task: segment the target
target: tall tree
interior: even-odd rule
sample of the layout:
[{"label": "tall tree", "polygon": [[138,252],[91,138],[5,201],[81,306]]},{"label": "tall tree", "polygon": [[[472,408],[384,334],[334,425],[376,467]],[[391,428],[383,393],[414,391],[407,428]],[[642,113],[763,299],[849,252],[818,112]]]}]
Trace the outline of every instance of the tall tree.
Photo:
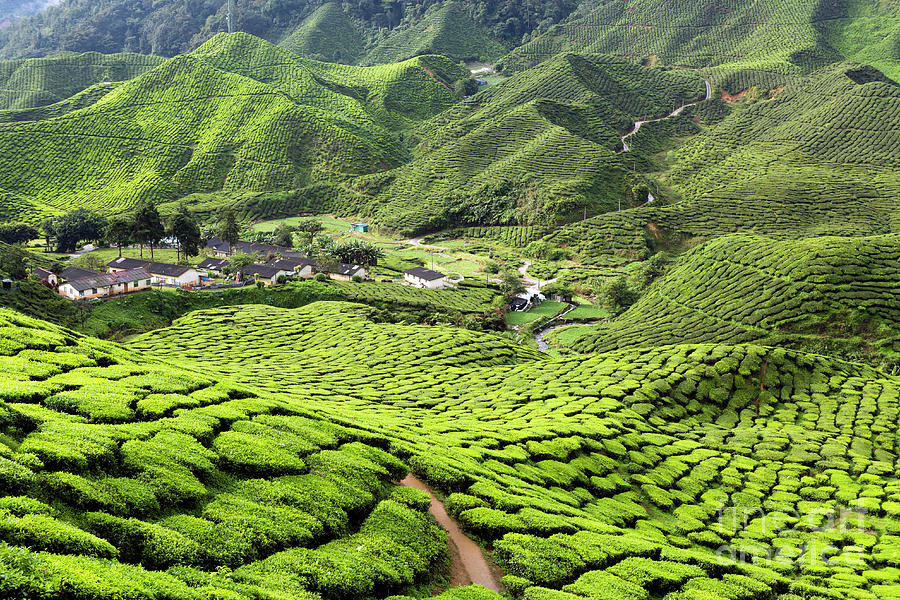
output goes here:
[{"label": "tall tree", "polygon": [[296,231],[300,232],[301,234],[304,245],[311,245],[315,237],[324,230],[323,224],[318,220],[310,218],[306,218],[299,221],[295,226]]},{"label": "tall tree", "polygon": [[227,243],[231,246],[230,253],[234,251],[233,247],[239,239],[240,231],[234,213],[230,208],[226,208],[223,214],[219,230],[219,238]]},{"label": "tall tree", "polygon": [[57,252],[72,252],[76,250],[79,243],[84,240],[98,242],[103,238],[107,219],[87,209],[81,208],[71,211],[59,217],[53,221],[52,229],[57,241]]},{"label": "tall tree", "polygon": [[38,230],[29,224],[16,222],[4,223],[0,224],[0,241],[12,244],[27,242],[40,236]]},{"label": "tall tree", "polygon": [[178,259],[183,254],[186,260],[189,256],[198,256],[201,239],[201,233],[200,228],[195,218],[188,210],[186,205],[180,204],[177,211],[172,217],[170,221],[170,233],[177,241],[177,245]]},{"label": "tall tree", "polygon": [[0,250],[0,270],[11,278],[16,279],[21,279],[25,277],[27,273],[26,255],[22,248],[16,245],[10,245]]},{"label": "tall tree", "polygon": [[281,221],[277,226],[273,232],[272,241],[274,245],[292,248],[294,245],[294,228]]},{"label": "tall tree", "polygon": [[106,228],[105,235],[106,241],[118,248],[118,256],[122,257],[122,247],[132,242],[134,224],[133,219],[120,215],[109,220]]},{"label": "tall tree", "polygon": [[165,230],[158,211],[153,201],[147,200],[139,206],[134,215],[134,225],[133,234],[134,240],[141,245],[141,259],[143,256],[143,245],[147,243],[151,252],[151,261],[154,257],[154,246],[165,236]]},{"label": "tall tree", "polygon": [[55,229],[55,220],[52,218],[47,218],[42,221],[40,226],[41,230],[44,235],[46,244],[46,248],[49,252],[51,245],[51,240],[56,236]]}]

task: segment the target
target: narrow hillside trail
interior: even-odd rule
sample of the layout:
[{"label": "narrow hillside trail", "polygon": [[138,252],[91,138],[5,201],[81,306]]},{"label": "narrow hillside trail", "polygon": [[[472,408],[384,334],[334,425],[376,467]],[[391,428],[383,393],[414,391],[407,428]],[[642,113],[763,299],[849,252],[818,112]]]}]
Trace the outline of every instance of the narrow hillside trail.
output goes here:
[{"label": "narrow hillside trail", "polygon": [[705,80],[706,90],[706,94],[705,99],[683,105],[667,115],[659,118],[636,121],[633,129],[629,132],[621,137],[623,148],[620,152],[627,152],[631,150],[627,140],[638,132],[643,124],[660,121],[677,116],[685,109],[712,98],[712,86],[710,80]]},{"label": "narrow hillside trail", "polygon": [[450,586],[453,587],[477,584],[489,589],[499,592],[500,587],[488,562],[479,546],[463,532],[455,520],[448,515],[442,502],[438,500],[429,486],[412,474],[408,474],[399,484],[427,492],[431,498],[431,504],[429,511],[440,525],[448,532],[451,558],[451,569]]},{"label": "narrow hillside trail", "polygon": [[[406,240],[403,243],[424,249],[430,250],[434,250],[436,254],[453,259],[454,257],[446,252],[448,249],[444,247],[422,243],[424,236],[419,237]],[[461,259],[456,258],[457,261]]]},{"label": "narrow hillside trail", "polygon": [[538,294],[543,287],[557,281],[558,277],[547,280],[536,280],[527,273],[527,269],[533,264],[531,261],[525,261],[523,265],[519,267],[518,271],[522,275],[526,290],[526,291],[519,296],[525,299],[529,299],[534,295]]}]

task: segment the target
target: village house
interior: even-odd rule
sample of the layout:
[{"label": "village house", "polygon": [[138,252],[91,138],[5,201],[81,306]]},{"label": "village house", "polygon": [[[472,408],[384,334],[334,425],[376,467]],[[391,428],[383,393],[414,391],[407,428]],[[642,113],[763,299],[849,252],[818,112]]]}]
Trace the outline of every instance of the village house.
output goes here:
[{"label": "village house", "polygon": [[209,239],[205,247],[208,254],[218,257],[226,257],[231,255],[235,252],[250,253],[258,253],[263,256],[267,256],[277,254],[287,258],[302,258],[303,254],[290,248],[261,243],[242,241],[238,241],[233,245],[214,237]]},{"label": "village house", "polygon": [[42,283],[50,287],[54,288],[59,284],[59,279],[57,275],[51,271],[41,268],[35,268],[32,273],[35,278]]},{"label": "village house", "polygon": [[145,268],[151,275],[153,284],[173,285],[177,286],[196,285],[200,284],[201,272],[189,266],[155,262],[150,262],[139,259],[120,257],[106,263],[110,273],[137,268]]},{"label": "village house", "polygon": [[58,284],[69,280],[85,277],[88,277],[100,273],[99,271],[79,267],[71,266],[62,270],[58,275]]},{"label": "village house", "polygon": [[313,260],[306,258],[281,258],[279,259],[273,259],[264,264],[278,269],[286,275],[295,277],[308,278],[312,277],[315,273],[316,269],[316,264]]},{"label": "village house", "polygon": [[350,281],[354,276],[358,276],[363,279],[368,278],[368,272],[365,267],[360,265],[340,264],[335,272],[330,273],[330,278],[339,281]]},{"label": "village house", "polygon": [[70,279],[62,283],[57,291],[62,295],[74,300],[87,300],[149,289],[151,284],[151,276],[149,272],[141,268],[105,273],[93,271],[91,275]]},{"label": "village house", "polygon": [[448,280],[446,275],[423,267],[416,267],[411,269],[404,271],[404,282],[410,285],[422,288],[437,289],[442,289],[448,285]]},{"label": "village house", "polygon": [[225,259],[208,257],[199,263],[197,268],[201,270],[219,272],[225,267],[230,266],[229,260]]},{"label": "village house", "polygon": [[250,264],[241,268],[240,272],[242,280],[246,281],[250,279],[269,285],[277,283],[278,277],[282,275],[287,275],[287,272],[276,267],[264,264]]}]

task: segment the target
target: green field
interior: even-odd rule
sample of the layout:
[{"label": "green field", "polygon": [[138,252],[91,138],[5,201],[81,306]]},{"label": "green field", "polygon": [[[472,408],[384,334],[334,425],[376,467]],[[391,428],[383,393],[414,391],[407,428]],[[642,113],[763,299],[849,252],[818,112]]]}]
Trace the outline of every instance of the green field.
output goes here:
[{"label": "green field", "polygon": [[526,312],[509,312],[506,316],[507,323],[511,326],[520,326],[529,324],[537,320],[542,317],[553,317],[566,307],[566,303],[550,300],[546,300]]}]

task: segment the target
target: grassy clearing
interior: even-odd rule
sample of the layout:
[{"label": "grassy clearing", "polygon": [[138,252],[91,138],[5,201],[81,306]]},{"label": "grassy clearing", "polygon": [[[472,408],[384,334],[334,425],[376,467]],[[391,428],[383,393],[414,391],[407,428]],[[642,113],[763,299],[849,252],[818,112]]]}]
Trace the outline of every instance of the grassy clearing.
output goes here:
[{"label": "grassy clearing", "polygon": [[567,306],[565,303],[551,300],[546,300],[526,312],[511,312],[507,313],[507,323],[511,326],[517,326],[526,325],[533,322],[542,317],[551,317],[557,314]]}]

